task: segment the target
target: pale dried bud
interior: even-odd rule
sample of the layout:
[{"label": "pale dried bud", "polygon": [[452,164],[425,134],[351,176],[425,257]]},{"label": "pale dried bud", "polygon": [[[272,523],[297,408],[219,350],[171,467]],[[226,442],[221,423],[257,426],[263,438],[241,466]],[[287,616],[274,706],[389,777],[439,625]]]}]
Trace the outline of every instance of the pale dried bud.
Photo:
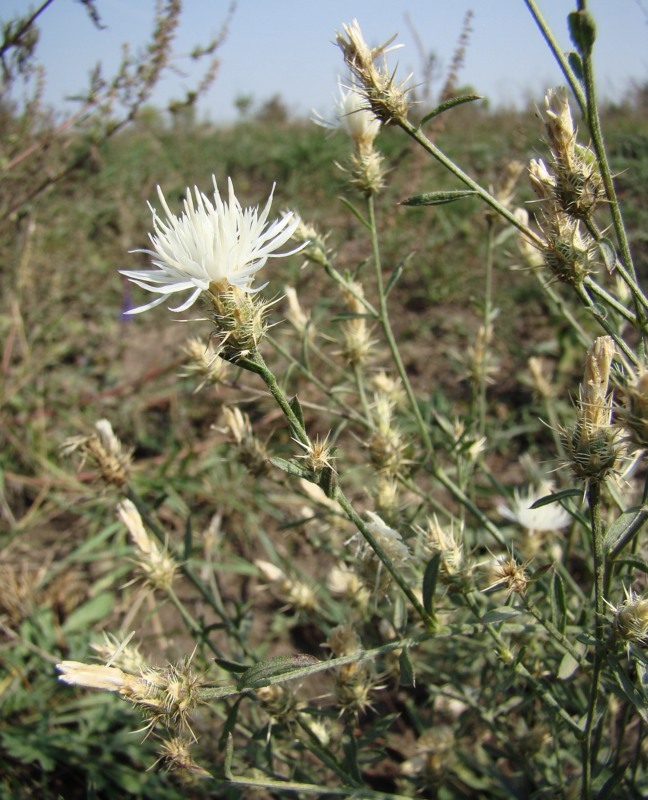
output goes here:
[{"label": "pale dried bud", "polygon": [[99,468],[103,479],[108,483],[121,488],[127,483],[132,459],[132,451],[125,451],[122,447],[121,443],[114,433],[110,422],[106,419],[100,419],[95,425],[95,430],[91,435],[72,437],[63,444],[61,450],[64,455],[68,455],[78,450],[82,455],[82,464],[89,456]]},{"label": "pale dried bud", "polygon": [[526,573],[526,564],[519,564],[513,556],[509,555],[498,558],[493,563],[490,568],[490,574],[491,582],[485,591],[489,591],[502,587],[506,587],[508,597],[515,593],[521,595],[525,594],[529,579]]},{"label": "pale dried bud", "polygon": [[228,364],[214,350],[211,344],[206,344],[198,337],[188,339],[183,350],[189,359],[185,367],[185,376],[197,375],[201,380],[194,391],[198,392],[207,385],[217,385],[223,383],[227,376]]},{"label": "pale dried bud", "polygon": [[258,440],[253,431],[248,415],[240,411],[238,407],[226,407],[222,408],[226,426],[232,441],[236,445],[238,461],[248,469],[253,476],[264,476],[270,471],[270,464],[265,446]]},{"label": "pale dried bud", "polygon": [[305,313],[300,305],[296,290],[293,287],[287,286],[284,289],[284,295],[288,304],[288,309],[286,313],[286,318],[301,337],[307,336],[309,340],[313,340],[315,333],[315,329],[311,321],[310,316]]},{"label": "pale dried bud", "polygon": [[327,581],[327,586],[332,595],[341,597],[362,612],[366,610],[369,604],[370,598],[370,592],[356,572],[343,563],[338,566],[333,567],[328,576]]},{"label": "pale dried bud", "polygon": [[638,449],[648,448],[648,371],[642,366],[637,373],[628,373],[624,381],[619,380],[616,385],[617,393],[620,403],[615,409],[615,424],[627,430],[627,439]]},{"label": "pale dried bud", "polygon": [[626,598],[621,605],[615,608],[614,627],[616,634],[629,645],[633,644],[643,647],[648,647],[648,597],[641,595],[635,595],[631,590],[626,592]]},{"label": "pale dried bud", "polygon": [[528,360],[528,366],[532,378],[533,386],[540,397],[545,400],[551,399],[553,395],[553,389],[551,385],[547,367],[547,360],[541,357],[531,356]]},{"label": "pale dried bud", "polygon": [[121,522],[125,525],[138,552],[138,557],[135,562],[146,584],[152,588],[167,591],[173,584],[178,566],[174,559],[166,549],[160,549],[155,541],[147,532],[144,526],[139,513],[132,501],[126,499],[117,506],[117,514]]}]

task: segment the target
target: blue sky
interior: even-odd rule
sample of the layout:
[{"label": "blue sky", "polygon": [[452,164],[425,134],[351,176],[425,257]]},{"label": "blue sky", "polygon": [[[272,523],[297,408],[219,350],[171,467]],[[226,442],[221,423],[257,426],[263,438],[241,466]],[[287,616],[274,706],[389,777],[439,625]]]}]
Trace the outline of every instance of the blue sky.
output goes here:
[{"label": "blue sky", "polygon": [[[239,0],[228,37],[220,51],[221,69],[215,84],[199,106],[199,115],[221,123],[236,118],[234,99],[241,95],[252,95],[258,103],[278,93],[292,112],[307,115],[312,108],[326,114],[331,108],[338,75],[344,73],[340,51],[332,42],[337,28],[357,17],[369,44],[380,44],[396,32],[405,47],[390,56],[390,64],[399,65],[399,74],[420,73],[420,59],[407,20],[408,16],[426,50],[435,52],[444,66],[450,61],[466,9],[473,9],[472,35],[460,81],[470,84],[496,104],[518,102],[527,97],[540,98],[544,89],[561,82],[560,73],[522,0],[369,0]],[[47,70],[46,100],[60,108],[64,97],[85,87],[90,70],[99,59],[108,71],[119,63],[122,42],[141,45],[152,25],[154,0],[97,0],[107,30],[97,32],[76,0],[56,0],[43,16],[40,57]],[[648,0],[590,0],[588,5],[598,21],[596,66],[601,93],[612,97],[623,92],[630,80],[648,81]],[[217,32],[226,12],[229,0],[184,0],[183,20],[175,52],[187,54],[193,46]],[[575,6],[575,0],[537,0],[540,7],[564,49],[571,48],[564,18]],[[187,75],[170,75],[154,99],[161,105],[171,98],[180,98],[197,83],[191,63],[186,57],[176,63]],[[21,0],[0,0],[0,19],[6,20],[15,9],[23,11],[34,4]]]}]

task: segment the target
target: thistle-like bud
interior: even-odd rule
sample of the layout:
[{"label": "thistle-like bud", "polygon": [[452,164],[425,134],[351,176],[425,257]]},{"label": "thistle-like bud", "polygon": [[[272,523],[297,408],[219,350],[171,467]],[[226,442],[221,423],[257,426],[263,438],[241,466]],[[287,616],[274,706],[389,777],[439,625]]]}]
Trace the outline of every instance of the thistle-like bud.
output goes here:
[{"label": "thistle-like bud", "polygon": [[129,499],[125,499],[117,507],[117,514],[120,520],[126,527],[137,550],[138,555],[135,562],[145,584],[154,589],[159,589],[163,591],[170,589],[174,581],[178,565],[166,548],[160,549],[155,541],[146,531],[137,508]]},{"label": "thistle-like bud", "polygon": [[564,212],[576,218],[583,219],[588,218],[604,198],[604,188],[595,155],[591,149],[578,144],[576,140],[576,133],[571,114],[566,89],[561,87],[548,91],[545,98],[546,114],[545,124],[553,159],[554,197]]},{"label": "thistle-like bud", "polygon": [[314,226],[305,223],[301,217],[297,217],[298,222],[291,239],[301,246],[303,255],[310,261],[325,267],[329,265],[329,252],[325,242],[328,235],[321,235]]},{"label": "thistle-like bud", "polygon": [[641,595],[635,595],[631,590],[626,592],[626,598],[621,605],[614,609],[614,629],[618,637],[629,645],[633,644],[643,647],[648,646],[648,597]]},{"label": "thistle-like bud", "polygon": [[301,306],[295,289],[290,286],[284,287],[284,295],[288,304],[288,309],[285,317],[302,339],[306,337],[310,342],[315,338],[315,328],[311,321],[310,316],[304,312]]},{"label": "thistle-like bud", "polygon": [[127,483],[132,459],[132,451],[123,449],[121,442],[114,433],[110,422],[106,419],[102,419],[96,422],[94,432],[85,436],[70,437],[63,445],[61,451],[64,455],[68,455],[78,450],[82,456],[82,464],[89,456],[99,468],[103,480],[108,484],[121,488]]},{"label": "thistle-like bud", "polygon": [[183,737],[174,736],[162,742],[159,749],[160,757],[157,763],[162,762],[168,771],[181,774],[179,775],[185,779],[189,778],[190,784],[192,779],[206,777],[210,777],[210,773],[196,763],[193,759],[191,749],[194,742]]},{"label": "thistle-like bud", "polygon": [[595,271],[597,264],[597,254],[594,244],[587,234],[582,232],[580,223],[558,210],[544,217],[541,226],[546,242],[541,251],[546,266],[555,278],[562,282],[577,286],[581,284],[588,275]]},{"label": "thistle-like bud", "polygon": [[401,432],[396,426],[393,414],[394,409],[391,400],[384,394],[376,393],[373,407],[374,427],[368,441],[368,449],[372,465],[380,472],[395,476],[402,471],[406,463],[406,457],[407,445]]},{"label": "thistle-like bud", "polygon": [[185,343],[184,350],[188,358],[184,375],[188,377],[196,374],[200,381],[194,392],[196,393],[206,386],[211,385],[217,385],[223,383],[226,378],[228,370],[228,365],[213,348],[210,343],[206,344],[200,339],[196,337],[192,337]]},{"label": "thistle-like bud", "polygon": [[[394,76],[387,67],[385,59],[386,54],[400,46],[389,47],[395,36],[381,46],[371,49],[366,43],[357,20],[353,20],[350,24],[343,24],[343,33],[337,32],[336,42],[343,52],[344,58],[356,81],[363,98],[375,116],[384,123],[406,119],[408,106],[406,85],[409,78],[399,85],[395,83]],[[375,62],[381,56],[383,60],[382,66],[377,66]]]},{"label": "thistle-like bud", "polygon": [[496,558],[490,567],[490,578],[491,582],[485,591],[489,591],[506,586],[508,598],[513,594],[524,595],[529,581],[526,571],[527,564],[521,564],[511,555]]},{"label": "thistle-like bud", "polygon": [[[352,713],[358,713],[363,711],[371,705],[370,700],[371,692],[378,688],[373,683],[369,667],[363,662],[355,661],[341,666],[336,669],[336,697],[339,705],[343,712]],[[356,655],[360,656],[363,650],[360,638],[352,625],[344,624],[336,627],[330,633],[326,643],[331,650],[333,657],[339,657]]]},{"label": "thistle-like bud", "polygon": [[218,342],[219,355],[228,361],[234,362],[255,352],[267,329],[266,318],[268,310],[273,303],[262,299],[256,294],[243,291],[237,287],[211,283],[208,295],[213,309],[212,320]]},{"label": "thistle-like bud", "polygon": [[367,324],[366,315],[367,311],[361,300],[364,296],[363,286],[359,283],[352,280],[343,290],[343,297],[348,310],[352,314],[358,315],[343,321],[342,330],[344,341],[343,348],[341,352],[348,363],[352,366],[361,366],[368,362],[375,342],[371,337],[371,333]]},{"label": "thistle-like bud", "polygon": [[587,354],[583,382],[580,388],[576,422],[572,430],[562,430],[562,437],[570,467],[578,478],[589,481],[601,481],[616,468],[621,454],[617,433],[611,425],[612,397],[607,393],[611,363],[615,352],[614,342],[610,336],[597,337]]},{"label": "thistle-like bud", "polygon": [[328,575],[327,582],[327,587],[332,595],[340,597],[347,601],[350,605],[356,608],[362,613],[366,611],[368,607],[371,595],[369,590],[355,571],[350,567],[343,563],[332,568]]},{"label": "thistle-like bud", "polygon": [[253,476],[264,476],[270,471],[270,464],[265,446],[259,440],[254,434],[249,417],[237,407],[224,407],[223,412],[226,424],[232,443],[236,446],[238,459],[249,471]]},{"label": "thistle-like bud", "polygon": [[427,527],[423,529],[418,529],[421,545],[428,556],[432,556],[438,553],[440,557],[440,576],[442,581],[451,587],[463,582],[469,576],[473,566],[466,562],[461,534],[457,534],[452,526],[448,527],[442,526],[435,515],[427,520]]},{"label": "thistle-like bud", "polygon": [[531,356],[528,360],[528,366],[532,381],[533,386],[539,397],[544,400],[548,400],[552,398],[554,393],[550,380],[550,376],[548,373],[548,368],[547,361],[541,357]]},{"label": "thistle-like bud", "polygon": [[56,665],[61,674],[58,679],[69,684],[118,693],[127,701],[137,706],[147,720],[147,728],[152,731],[158,724],[172,730],[186,730],[190,732],[189,717],[200,701],[200,688],[203,683],[202,677],[192,671],[191,666],[192,656],[174,665],[170,664],[163,668],[143,668],[138,675],[128,673],[117,667],[82,663],[73,661],[65,661]]},{"label": "thistle-like bud", "polygon": [[275,684],[256,689],[255,693],[260,702],[262,708],[272,721],[282,724],[291,724],[295,719],[298,707],[297,699],[295,695],[289,688]]},{"label": "thistle-like bud", "polygon": [[317,596],[311,585],[288,575],[280,568],[273,563],[258,559],[253,563],[271,584],[277,595],[281,600],[286,602],[286,606],[307,613],[312,613],[318,606]]}]

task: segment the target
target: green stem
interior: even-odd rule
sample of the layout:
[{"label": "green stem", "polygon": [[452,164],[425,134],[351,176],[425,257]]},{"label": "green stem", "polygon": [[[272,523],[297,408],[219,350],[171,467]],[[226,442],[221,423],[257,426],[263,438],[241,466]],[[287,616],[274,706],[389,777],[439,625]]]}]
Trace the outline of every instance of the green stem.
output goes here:
[{"label": "green stem", "polygon": [[582,744],[582,779],[581,796],[582,800],[592,800],[592,771],[596,754],[593,738],[599,701],[600,683],[605,646],[604,607],[605,559],[603,549],[603,527],[601,511],[601,484],[597,481],[591,481],[587,490],[587,499],[590,511],[593,561],[594,565],[594,594],[595,636],[596,642],[587,712]]},{"label": "green stem", "polygon": [[595,304],[587,292],[583,284],[578,284],[574,286],[574,290],[583,304],[590,312],[607,334],[614,340],[616,345],[624,354],[632,364],[639,367],[639,359],[611,325],[603,313]]},{"label": "green stem", "polygon": [[433,447],[428,427],[423,417],[404,365],[394,336],[389,317],[387,302],[382,275],[382,269],[373,195],[367,200],[372,249],[379,302],[379,311],[378,318],[393,361],[403,385],[423,443],[429,457],[433,457]]},{"label": "green stem", "polygon": [[448,157],[422,133],[422,131],[407,120],[399,118],[396,122],[408,135],[416,141],[431,155],[448,170],[479,196],[502,217],[517,229],[538,248],[544,247],[544,241],[526,225],[516,218],[514,214],[497,200],[494,196],[475,181]]},{"label": "green stem", "polygon": [[[622,262],[635,283],[637,279],[621,212],[613,182],[603,137],[598,108],[591,49],[586,49],[582,54],[582,58],[587,106],[587,117],[589,130],[605,190],[619,247]],[[646,320],[641,305],[636,304],[636,316],[642,327]]]},{"label": "green stem", "polygon": [[557,41],[544,19],[534,0],[524,0],[529,10],[549,47],[555,59],[559,65],[584,115],[586,114],[587,105],[587,101],[580,82],[571,67],[560,45]]}]

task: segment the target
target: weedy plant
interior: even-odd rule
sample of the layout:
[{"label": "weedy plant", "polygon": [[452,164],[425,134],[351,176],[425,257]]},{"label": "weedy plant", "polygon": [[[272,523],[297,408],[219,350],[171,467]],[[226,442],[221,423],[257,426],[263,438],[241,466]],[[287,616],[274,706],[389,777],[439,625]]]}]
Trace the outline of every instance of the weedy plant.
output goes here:
[{"label": "weedy plant", "polygon": [[[96,646],[100,661],[76,660],[71,646],[57,667],[64,683],[116,694],[141,713],[143,738],[157,742],[160,760],[195,790],[234,798],[244,792],[373,798],[434,797],[642,797],[648,790],[646,755],[648,607],[644,531],[648,486],[643,458],[648,439],[645,332],[648,303],[632,258],[601,131],[592,57],[597,29],[583,1],[568,19],[575,51],[565,58],[532,0],[526,3],[561,67],[569,89],[548,90],[542,115],[548,153],[527,166],[536,201],[516,208],[515,183],[523,169],[512,163],[496,188],[487,188],[467,174],[426,135],[426,126],[477,97],[454,97],[410,123],[409,79],[401,80],[387,63],[392,41],[372,49],[355,20],[336,34],[349,73],[341,86],[337,122],[350,136],[350,153],[342,168],[352,197],[344,204],[366,232],[365,251],[353,269],[338,266],[327,236],[291,210],[271,216],[272,190],[264,208],[242,206],[229,180],[227,196],[188,189],[179,215],[158,188],[161,213],[152,208],[151,268],[123,270],[124,275],[155,298],[128,311],[135,316],[182,294],[174,313],[202,303],[210,328],[204,340],[187,344],[187,371],[203,393],[240,386],[239,403],[231,401],[221,411],[233,481],[256,482],[264,513],[285,529],[280,541],[269,535],[258,517],[239,516],[239,529],[222,527],[217,499],[201,543],[188,523],[183,542],[168,533],[159,512],[164,498],[147,497],[146,480],[106,419],[64,445],[93,465],[117,502],[118,525],[131,536],[129,569],[156,621],[162,597],[183,623],[186,652],[158,667],[134,646],[139,633]],[[388,301],[412,261],[385,268],[378,223],[390,166],[379,151],[381,128],[398,127],[463,186],[411,196],[401,205],[428,209],[477,198],[486,205],[484,286],[478,331],[471,346],[458,355],[472,399],[462,408],[438,408],[432,391],[415,385],[395,334]],[[497,409],[491,402],[498,320],[492,271],[506,244],[518,240],[518,260],[536,276],[546,301],[580,344],[583,367],[570,412],[562,415],[545,360],[529,360],[529,378],[546,410],[547,447],[525,463],[529,487],[507,485],[496,469]],[[274,328],[279,299],[261,282],[266,261],[299,254],[309,275],[325,272],[333,291],[317,306],[304,309],[293,286],[284,290],[286,322]],[[223,583],[237,570],[277,601],[262,630],[255,627],[259,593],[228,600]],[[261,437],[242,403],[253,397],[272,433]],[[237,559],[222,548],[228,536],[241,542]],[[286,622],[302,632],[300,649],[291,645]],[[583,117],[578,127],[573,120],[572,102]]]}]

